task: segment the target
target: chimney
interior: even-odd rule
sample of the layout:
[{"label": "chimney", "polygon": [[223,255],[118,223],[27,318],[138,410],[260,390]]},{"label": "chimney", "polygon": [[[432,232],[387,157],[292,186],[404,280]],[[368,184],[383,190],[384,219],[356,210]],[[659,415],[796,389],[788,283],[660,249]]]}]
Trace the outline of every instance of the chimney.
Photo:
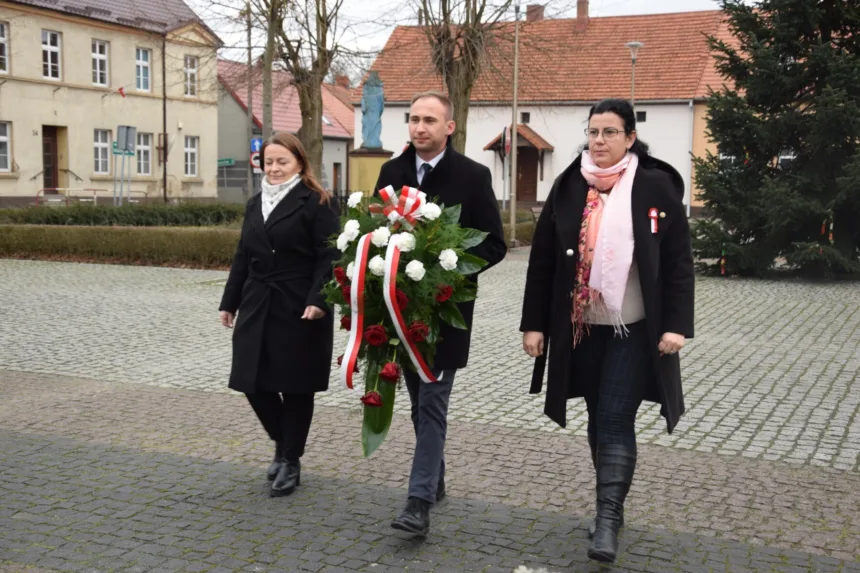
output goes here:
[{"label": "chimney", "polygon": [[577,32],[583,32],[586,30],[588,23],[589,4],[588,0],[577,0],[577,6],[576,29]]},{"label": "chimney", "polygon": [[348,89],[350,88],[350,80],[348,76],[343,74],[339,74],[335,76],[335,84],[340,87]]},{"label": "chimney", "polygon": [[526,22],[532,22],[544,20],[544,6],[537,4],[531,4],[526,7]]}]

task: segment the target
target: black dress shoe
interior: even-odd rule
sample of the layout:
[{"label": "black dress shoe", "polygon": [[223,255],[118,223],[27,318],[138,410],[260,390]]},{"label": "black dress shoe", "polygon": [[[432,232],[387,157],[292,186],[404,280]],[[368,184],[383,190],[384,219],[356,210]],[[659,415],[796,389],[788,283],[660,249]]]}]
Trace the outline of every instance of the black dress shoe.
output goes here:
[{"label": "black dress shoe", "polygon": [[415,497],[409,497],[405,510],[391,523],[391,527],[398,530],[420,535],[426,535],[429,530],[429,515],[430,503],[422,499]]},{"label": "black dress shoe", "polygon": [[276,477],[272,484],[270,493],[271,497],[278,497],[290,495],[300,484],[300,460],[286,460],[284,459]]},{"label": "black dress shoe", "polygon": [[436,497],[436,503],[438,503],[444,499],[446,495],[446,493],[444,477],[440,477],[437,488]]},{"label": "black dress shoe", "polygon": [[282,453],[282,449],[283,445],[277,441],[273,460],[266,472],[267,478],[269,481],[273,481],[277,476],[280,469],[283,464]]}]

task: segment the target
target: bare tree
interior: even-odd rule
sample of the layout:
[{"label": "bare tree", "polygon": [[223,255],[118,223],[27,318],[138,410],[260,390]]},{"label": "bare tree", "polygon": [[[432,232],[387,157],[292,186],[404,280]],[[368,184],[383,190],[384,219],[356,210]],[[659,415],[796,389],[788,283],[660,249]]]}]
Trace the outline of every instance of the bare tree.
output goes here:
[{"label": "bare tree", "polygon": [[501,27],[500,22],[505,13],[512,4],[512,0],[503,0],[494,4],[485,0],[419,0],[419,21],[424,24],[424,30],[431,47],[431,54],[433,66],[444,82],[454,107],[454,120],[459,127],[453,137],[453,147],[461,153],[465,152],[466,128],[472,91],[477,80],[486,66],[488,51],[495,40],[494,36]]}]

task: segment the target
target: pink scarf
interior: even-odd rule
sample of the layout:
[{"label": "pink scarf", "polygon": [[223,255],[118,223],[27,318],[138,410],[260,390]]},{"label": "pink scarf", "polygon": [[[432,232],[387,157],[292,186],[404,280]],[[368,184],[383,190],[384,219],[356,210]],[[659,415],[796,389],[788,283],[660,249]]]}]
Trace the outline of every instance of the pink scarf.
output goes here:
[{"label": "pink scarf", "polygon": [[[633,258],[634,244],[631,202],[633,181],[638,167],[638,157],[630,152],[617,164],[609,168],[600,168],[595,164],[588,151],[582,153],[581,172],[590,187],[583,214],[579,242],[579,256],[573,300],[572,319],[574,326],[574,347],[588,329],[583,317],[588,305],[603,305],[613,319],[613,324],[617,332],[625,332],[621,313],[629,272]],[[606,193],[604,198],[600,197],[601,192]]]}]

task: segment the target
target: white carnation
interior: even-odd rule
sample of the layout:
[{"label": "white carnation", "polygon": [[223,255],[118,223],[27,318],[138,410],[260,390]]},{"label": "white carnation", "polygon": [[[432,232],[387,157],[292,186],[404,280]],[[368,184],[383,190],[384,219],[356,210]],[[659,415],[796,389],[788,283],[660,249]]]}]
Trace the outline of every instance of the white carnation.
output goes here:
[{"label": "white carnation", "polygon": [[413,234],[405,232],[401,232],[393,236],[392,239],[399,248],[401,252],[407,252],[411,251],[415,248],[416,242],[415,236]]},{"label": "white carnation", "polygon": [[338,236],[336,244],[338,249],[342,252],[346,251],[350,242],[349,237],[344,233],[342,233]]},{"label": "white carnation", "polygon": [[445,249],[440,253],[439,258],[440,264],[444,269],[448,271],[452,271],[456,269],[458,260],[458,257],[455,251],[451,249]]},{"label": "white carnation", "polygon": [[354,262],[350,262],[347,267],[346,270],[346,274],[348,278],[349,278],[351,282],[353,279],[354,271],[355,267]]},{"label": "white carnation", "polygon": [[343,232],[348,236],[350,241],[351,241],[357,238],[360,232],[360,223],[356,220],[350,220],[345,223]]},{"label": "white carnation", "polygon": [[407,264],[405,271],[408,277],[416,282],[422,280],[426,272],[424,265],[421,261],[414,260]]},{"label": "white carnation", "polygon": [[386,227],[381,227],[373,231],[371,238],[372,243],[376,246],[381,248],[386,246],[391,236],[390,230]]},{"label": "white carnation", "polygon": [[357,207],[361,202],[364,196],[363,192],[353,192],[349,197],[347,203],[348,207],[353,208]]},{"label": "white carnation", "polygon": [[368,268],[374,275],[379,276],[383,276],[385,271],[385,260],[381,256],[377,255],[370,260],[368,264]]},{"label": "white carnation", "polygon": [[437,205],[433,203],[427,203],[421,207],[420,213],[423,218],[429,220],[435,220],[440,216],[442,212],[441,208]]}]

